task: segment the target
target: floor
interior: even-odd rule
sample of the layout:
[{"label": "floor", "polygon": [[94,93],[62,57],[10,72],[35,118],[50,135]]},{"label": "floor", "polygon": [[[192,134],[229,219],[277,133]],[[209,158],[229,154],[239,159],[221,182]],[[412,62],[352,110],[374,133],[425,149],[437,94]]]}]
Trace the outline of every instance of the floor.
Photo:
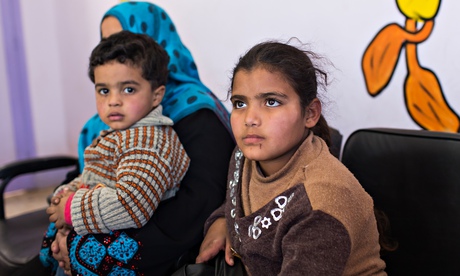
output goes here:
[{"label": "floor", "polygon": [[29,190],[23,190],[19,191],[9,192],[5,194],[5,214],[6,218],[14,217],[15,216],[32,211],[46,208],[48,204],[47,203],[46,198],[51,194],[55,187],[50,187],[46,188],[37,189]]}]

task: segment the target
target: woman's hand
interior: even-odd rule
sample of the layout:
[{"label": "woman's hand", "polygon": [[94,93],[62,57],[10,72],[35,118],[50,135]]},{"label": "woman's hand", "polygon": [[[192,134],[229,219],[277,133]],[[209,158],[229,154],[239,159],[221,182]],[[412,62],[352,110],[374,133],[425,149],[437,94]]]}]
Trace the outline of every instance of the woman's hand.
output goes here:
[{"label": "woman's hand", "polygon": [[199,254],[196,259],[196,263],[201,263],[209,261],[213,258],[218,254],[220,250],[225,250],[225,258],[227,263],[232,266],[234,265],[233,254],[232,256],[231,245],[227,232],[225,218],[219,218],[212,224],[208,230],[204,239],[201,245]]},{"label": "woman's hand", "polygon": [[[67,242],[67,237],[70,231],[70,227],[63,227],[57,231],[55,239],[51,245],[51,250],[53,253],[53,257],[58,261],[59,265],[64,271],[65,275],[71,275],[70,264],[70,260],[68,255]],[[55,196],[51,200],[51,205],[60,205],[62,196],[68,192],[66,191]]]},{"label": "woman's hand", "polygon": [[67,237],[70,231],[70,229],[66,227],[59,229],[56,235],[55,239],[51,245],[51,249],[53,253],[53,258],[55,258],[58,262],[60,267],[63,268],[66,275],[71,275],[70,265],[70,261],[68,253],[67,244]]}]

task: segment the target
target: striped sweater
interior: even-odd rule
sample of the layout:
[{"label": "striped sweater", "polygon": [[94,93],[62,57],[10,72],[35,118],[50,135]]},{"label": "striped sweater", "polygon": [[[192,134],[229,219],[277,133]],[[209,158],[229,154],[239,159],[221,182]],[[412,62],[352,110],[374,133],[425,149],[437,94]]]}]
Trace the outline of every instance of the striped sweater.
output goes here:
[{"label": "striped sweater", "polygon": [[[85,151],[85,166],[82,174],[68,185],[77,189],[70,203],[70,211],[72,226],[79,235],[84,235],[88,233],[108,233],[112,230],[132,228],[139,228],[146,224],[162,199],[164,199],[165,193],[177,190],[180,182],[187,171],[190,161],[177,135],[171,126],[173,123],[171,119],[162,115],[162,108],[159,106],[129,129],[103,132],[93,145],[88,146]],[[64,187],[60,187],[57,193]]]}]

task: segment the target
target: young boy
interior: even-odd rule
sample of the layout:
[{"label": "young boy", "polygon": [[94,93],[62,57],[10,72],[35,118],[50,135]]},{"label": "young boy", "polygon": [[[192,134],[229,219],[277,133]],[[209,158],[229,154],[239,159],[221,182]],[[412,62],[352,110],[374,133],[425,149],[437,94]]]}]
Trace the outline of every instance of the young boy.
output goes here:
[{"label": "young boy", "polygon": [[170,118],[163,116],[161,102],[163,98],[168,74],[167,68],[169,57],[163,48],[148,36],[123,31],[102,40],[91,53],[89,69],[89,76],[95,86],[97,109],[100,118],[111,128],[107,131],[102,131],[100,135],[85,151],[85,166],[82,174],[70,183],[56,189],[55,196],[61,197],[58,205],[52,204],[47,210],[51,222],[55,222],[56,229],[71,225],[80,236],[90,233],[108,233],[113,230],[143,227],[151,217],[161,200],[174,195],[191,162],[172,127],[173,122]]}]

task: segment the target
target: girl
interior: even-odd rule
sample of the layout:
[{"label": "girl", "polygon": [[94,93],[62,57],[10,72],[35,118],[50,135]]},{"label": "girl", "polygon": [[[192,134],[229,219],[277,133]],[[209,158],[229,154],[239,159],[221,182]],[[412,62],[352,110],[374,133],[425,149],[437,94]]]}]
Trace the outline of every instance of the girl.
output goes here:
[{"label": "girl", "polygon": [[[230,95],[233,106],[231,124],[237,145],[230,163],[227,185],[226,203],[212,214],[205,225],[209,231],[201,247],[197,262],[207,261],[226,245],[228,255],[230,244],[233,255],[240,257],[248,272],[252,275],[384,275],[385,263],[380,259],[377,227],[373,211],[373,201],[354,177],[329,151],[327,142],[329,138],[328,125],[321,113],[321,104],[317,96],[318,85],[323,81],[326,85],[326,73],[315,67],[310,58],[313,54],[289,45],[276,42],[266,42],[254,46],[240,59],[233,72]],[[226,219],[227,234],[227,245],[224,237],[215,234],[222,229],[222,216]]]}]

